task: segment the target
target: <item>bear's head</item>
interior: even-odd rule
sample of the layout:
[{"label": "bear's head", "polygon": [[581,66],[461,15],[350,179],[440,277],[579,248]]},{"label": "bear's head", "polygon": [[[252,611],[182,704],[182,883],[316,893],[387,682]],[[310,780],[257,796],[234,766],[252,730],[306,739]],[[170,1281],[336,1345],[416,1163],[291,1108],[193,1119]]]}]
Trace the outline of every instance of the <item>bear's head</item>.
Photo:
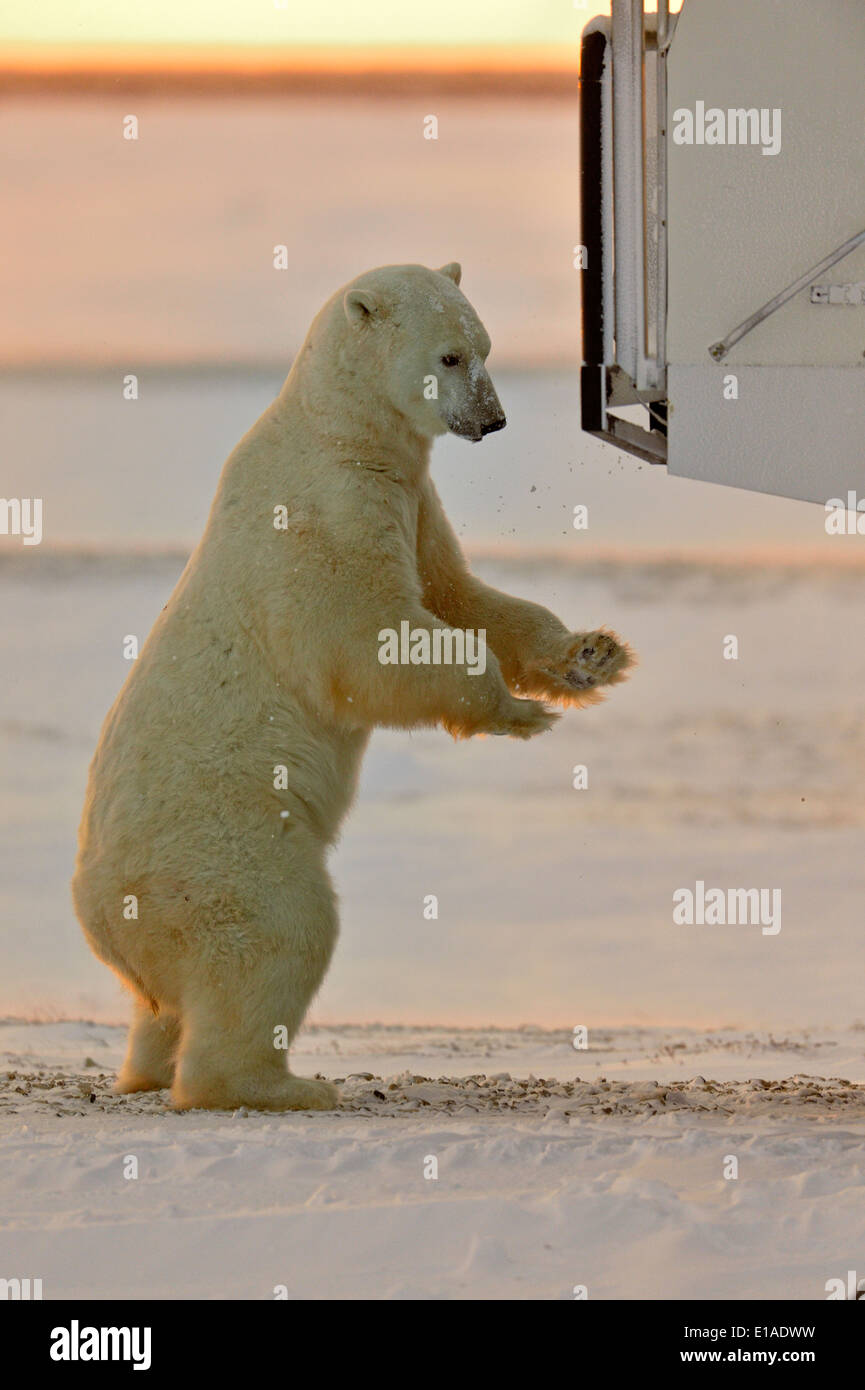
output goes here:
[{"label": "bear's head", "polygon": [[459,289],[461,267],[453,262],[436,271],[417,265],[383,267],[360,276],[342,292],[342,306],[350,331],[345,355],[358,365],[361,358],[370,371],[358,371],[387,396],[390,404],[420,436],[431,438],[449,431],[472,442],[504,427],[507,421],[485,365],[491,341],[473,308]]}]

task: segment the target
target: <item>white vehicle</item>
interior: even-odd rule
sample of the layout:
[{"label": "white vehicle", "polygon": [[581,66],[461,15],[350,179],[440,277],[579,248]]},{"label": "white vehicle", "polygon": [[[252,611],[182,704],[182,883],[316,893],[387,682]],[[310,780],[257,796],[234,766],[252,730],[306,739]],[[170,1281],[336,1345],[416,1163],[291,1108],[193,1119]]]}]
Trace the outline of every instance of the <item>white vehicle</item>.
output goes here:
[{"label": "white vehicle", "polygon": [[593,20],[583,32],[581,69],[583,318],[582,429],[679,475],[817,502],[865,491],[865,3],[853,0],[687,0],[675,17],[659,2],[657,14],[644,15],[643,0],[612,0],[612,17]]}]

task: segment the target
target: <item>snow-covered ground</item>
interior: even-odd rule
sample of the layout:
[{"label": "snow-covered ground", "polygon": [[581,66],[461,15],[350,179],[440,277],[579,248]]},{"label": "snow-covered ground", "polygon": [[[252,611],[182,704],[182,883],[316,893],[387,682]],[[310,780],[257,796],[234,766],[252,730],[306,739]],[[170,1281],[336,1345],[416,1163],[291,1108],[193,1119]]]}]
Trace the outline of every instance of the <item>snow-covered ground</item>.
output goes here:
[{"label": "snow-covered ground", "polygon": [[0,1276],[42,1278],[44,1298],[270,1299],[284,1289],[290,1299],[571,1299],[582,1285],[590,1298],[821,1299],[828,1280],[865,1267],[865,1029],[775,1035],[651,1028],[591,1031],[588,1050],[577,1052],[566,1032],[358,1026],[311,1028],[299,1040],[294,1069],[344,1079],[342,1107],[328,1114],[171,1113],[164,1094],[118,1098],[108,1089],[123,1048],[123,1029],[90,1023],[0,1024]]}]

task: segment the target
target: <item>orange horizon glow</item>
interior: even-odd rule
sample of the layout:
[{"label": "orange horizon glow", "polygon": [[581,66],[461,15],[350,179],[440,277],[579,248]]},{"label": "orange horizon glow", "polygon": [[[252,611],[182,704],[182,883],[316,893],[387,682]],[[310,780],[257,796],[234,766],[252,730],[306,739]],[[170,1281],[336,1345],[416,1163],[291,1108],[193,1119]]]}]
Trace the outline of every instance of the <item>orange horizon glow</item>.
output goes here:
[{"label": "orange horizon glow", "polygon": [[374,47],[361,44],[339,46],[325,45],[291,46],[219,44],[21,44],[0,46],[0,69],[20,74],[107,72],[153,73],[158,72],[187,73],[252,72],[285,73],[454,72],[576,72],[579,55],[579,42],[571,44],[501,45],[421,45],[398,44]]}]

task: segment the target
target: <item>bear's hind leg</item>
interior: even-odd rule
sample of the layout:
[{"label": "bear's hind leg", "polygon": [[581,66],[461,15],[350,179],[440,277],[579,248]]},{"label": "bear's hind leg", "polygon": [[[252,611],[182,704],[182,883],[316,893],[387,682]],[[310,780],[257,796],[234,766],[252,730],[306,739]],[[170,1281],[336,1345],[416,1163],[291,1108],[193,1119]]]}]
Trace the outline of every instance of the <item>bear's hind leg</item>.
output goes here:
[{"label": "bear's hind leg", "polygon": [[180,1034],[178,1018],[164,1011],[155,1016],[150,1006],[141,1001],[136,1000],[128,1038],[126,1055],[114,1089],[117,1095],[171,1087],[174,1078],[175,1058]]},{"label": "bear's hind leg", "polygon": [[287,1045],[299,1025],[314,989],[299,991],[296,971],[279,961],[269,960],[248,971],[230,987],[201,991],[194,1004],[184,1008],[182,1039],[171,1100],[176,1109],[234,1109],[241,1106],[264,1110],[327,1109],[335,1107],[339,1093],[329,1082],[293,1076],[288,1070]]},{"label": "bear's hind leg", "polygon": [[241,1106],[274,1111],[333,1108],[338,1102],[338,1090],[326,1080],[297,1078],[288,1070],[288,1049],[326,972],[338,931],[333,893],[325,873],[302,886],[295,877],[287,894],[289,901],[287,914],[267,933],[261,954],[240,963],[235,974],[228,980],[200,974],[188,989],[182,1004],[182,1036],[172,1096],[174,1108],[234,1109]]}]

